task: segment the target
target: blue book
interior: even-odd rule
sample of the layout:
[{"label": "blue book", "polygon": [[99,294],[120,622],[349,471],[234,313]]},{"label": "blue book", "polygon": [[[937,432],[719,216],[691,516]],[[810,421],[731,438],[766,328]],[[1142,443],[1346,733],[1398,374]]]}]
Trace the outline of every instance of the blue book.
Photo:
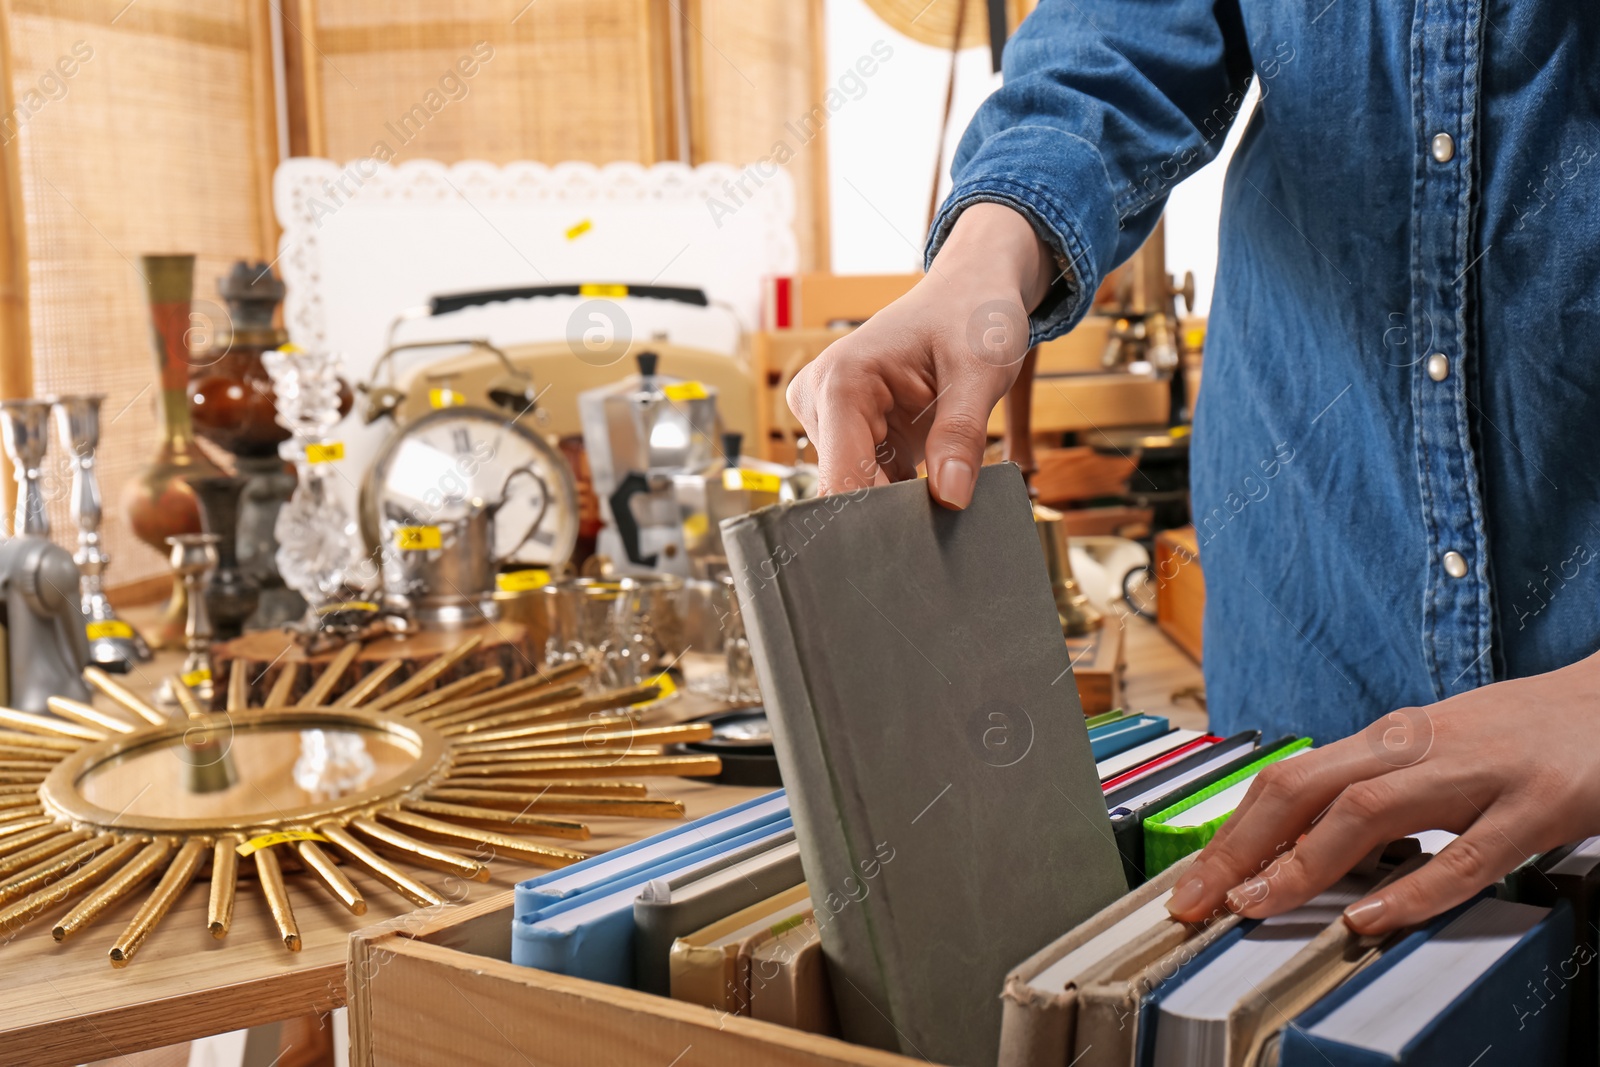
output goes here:
[{"label": "blue book", "polygon": [[604,883],[584,892],[512,919],[512,963],[621,986],[632,986],[634,970],[634,902],[646,884],[656,879],[708,874],[754,858],[795,841],[791,820],[786,817],[777,822]]},{"label": "blue book", "polygon": [[521,883],[515,887],[514,915],[524,916],[619,879],[731,839],[788,817],[789,809],[787,795],[781,789],[696,820],[682,824],[639,841]]},{"label": "blue book", "polygon": [[1128,750],[1140,744],[1168,733],[1171,729],[1167,717],[1140,715],[1115,722],[1089,730],[1090,747],[1094,760],[1099,761]]},{"label": "blue book", "polygon": [[1574,927],[1570,906],[1564,901],[1549,909],[1490,897],[1467,906],[1455,919],[1409,935],[1373,964],[1294,1019],[1281,1034],[1279,1067],[1366,1067],[1372,1065],[1470,1064],[1477,1066],[1567,1063],[1566,1045],[1571,983],[1581,963],[1574,953]]}]

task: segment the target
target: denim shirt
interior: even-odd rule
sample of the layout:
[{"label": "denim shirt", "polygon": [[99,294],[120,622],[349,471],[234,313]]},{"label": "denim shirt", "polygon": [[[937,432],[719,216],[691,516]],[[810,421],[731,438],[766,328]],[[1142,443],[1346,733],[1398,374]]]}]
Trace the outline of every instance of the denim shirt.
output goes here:
[{"label": "denim shirt", "polygon": [[[1600,5],[1549,0],[1043,0],[1005,49],[1005,85],[978,111],[955,156],[953,192],[933,224],[929,260],[965,205],[995,200],[1021,211],[1070,269],[1054,286],[1032,321],[1035,340],[1062,334],[1087,311],[1085,296],[1149,234],[1173,185],[1214,157],[1253,77],[1263,94],[1226,175],[1216,287],[1193,437],[1193,506],[1207,589],[1204,668],[1213,730],[1297,731],[1329,742],[1387,713],[1575,662],[1600,648],[1600,461],[1600,352]],[[1507,705],[1507,718],[1537,714],[1537,706]]]}]

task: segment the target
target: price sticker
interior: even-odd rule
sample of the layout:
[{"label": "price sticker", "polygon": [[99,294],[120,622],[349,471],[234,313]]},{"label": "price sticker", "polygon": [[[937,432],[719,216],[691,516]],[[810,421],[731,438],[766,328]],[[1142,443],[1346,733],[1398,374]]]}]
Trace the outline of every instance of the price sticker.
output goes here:
[{"label": "price sticker", "polygon": [[660,690],[657,695],[634,703],[634,707],[652,704],[665,700],[675,695],[677,691],[674,681],[667,672],[663,672],[647,680],[641,684],[657,686]]},{"label": "price sticker", "polygon": [[241,857],[247,857],[259,850],[290,842],[301,841],[326,842],[326,837],[313,831],[303,830],[289,830],[265,834],[246,841],[236,847],[237,854]]},{"label": "price sticker", "polygon": [[211,671],[207,668],[199,668],[180,675],[182,682],[192,688],[211,681]]},{"label": "price sticker", "polygon": [[706,399],[709,395],[706,388],[700,381],[684,381],[663,386],[662,392],[671,401],[684,401]]},{"label": "price sticker", "polygon": [[542,588],[550,583],[549,570],[538,568],[518,570],[497,575],[496,582],[497,591],[511,593],[524,592]]},{"label": "price sticker", "polygon": [[344,444],[340,442],[329,442],[325,443],[308,445],[306,451],[307,463],[314,464],[331,462],[343,459],[345,454]]},{"label": "price sticker", "polygon": [[395,529],[395,543],[397,548],[403,551],[436,550],[442,548],[442,535],[439,527],[431,525],[421,526],[402,526]]},{"label": "price sticker", "polygon": [[356,600],[331,603],[317,608],[316,615],[323,616],[348,611],[375,612],[380,610],[378,604],[372,602]]},{"label": "price sticker", "polygon": [[590,284],[580,284],[579,291],[581,296],[592,298],[614,298],[627,297],[630,288],[624,284]]},{"label": "price sticker", "polygon": [[462,405],[466,403],[466,399],[464,395],[452,389],[446,388],[434,388],[429,390],[429,403],[431,408],[438,409]]},{"label": "price sticker", "polygon": [[135,635],[131,625],[119,620],[107,620],[86,623],[86,633],[89,640],[108,639],[130,639]]},{"label": "price sticker", "polygon": [[746,491],[775,494],[780,492],[782,485],[782,478],[775,473],[735,468],[726,468],[723,473],[723,483],[726,490],[733,491]]}]

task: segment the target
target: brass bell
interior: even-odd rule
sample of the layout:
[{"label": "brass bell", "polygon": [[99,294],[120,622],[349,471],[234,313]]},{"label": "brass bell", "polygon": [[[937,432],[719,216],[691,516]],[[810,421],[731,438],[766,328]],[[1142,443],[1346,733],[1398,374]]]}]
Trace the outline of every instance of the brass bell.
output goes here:
[{"label": "brass bell", "polygon": [[1054,509],[1035,503],[1033,507],[1034,520],[1043,551],[1060,624],[1064,637],[1085,636],[1101,625],[1104,617],[1090,602],[1075,580],[1070,561],[1067,536],[1063,515]]}]

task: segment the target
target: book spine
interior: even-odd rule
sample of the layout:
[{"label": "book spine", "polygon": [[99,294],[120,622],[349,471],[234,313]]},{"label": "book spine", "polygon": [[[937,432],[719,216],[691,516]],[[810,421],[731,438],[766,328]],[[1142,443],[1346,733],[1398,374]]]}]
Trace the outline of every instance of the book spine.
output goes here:
[{"label": "book spine", "polygon": [[[774,513],[756,512],[724,523],[722,533],[763,700],[768,713],[781,774],[787,786],[803,865],[822,928],[822,941],[842,1037],[851,1042],[894,1051],[901,1047],[872,930],[864,906],[842,909],[824,924],[821,918],[831,886],[843,885],[856,874],[853,869],[832,870],[829,856],[849,856],[849,846],[824,848],[818,844],[843,838],[838,811],[845,809],[844,789],[826,758],[815,708],[799,659],[797,638],[790,620],[785,565],[789,551],[770,526]],[[810,788],[795,790],[793,784],[804,781]]]},{"label": "book spine", "polygon": [[1076,1018],[1076,989],[1052,995],[1032,988],[1014,976],[1007,981],[1002,994],[1003,1008],[998,1067],[1034,1067],[1041,1064],[1065,1063],[1073,1043]]}]

